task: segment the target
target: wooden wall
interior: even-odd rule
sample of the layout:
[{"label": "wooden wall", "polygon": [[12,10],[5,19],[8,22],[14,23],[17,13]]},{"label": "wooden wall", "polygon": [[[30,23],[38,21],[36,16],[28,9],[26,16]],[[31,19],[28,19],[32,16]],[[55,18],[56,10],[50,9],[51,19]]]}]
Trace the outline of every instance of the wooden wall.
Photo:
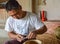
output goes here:
[{"label": "wooden wall", "polygon": [[4,10],[6,9],[0,9],[0,29],[3,28],[4,28],[6,20],[8,17],[8,15],[6,11]]}]

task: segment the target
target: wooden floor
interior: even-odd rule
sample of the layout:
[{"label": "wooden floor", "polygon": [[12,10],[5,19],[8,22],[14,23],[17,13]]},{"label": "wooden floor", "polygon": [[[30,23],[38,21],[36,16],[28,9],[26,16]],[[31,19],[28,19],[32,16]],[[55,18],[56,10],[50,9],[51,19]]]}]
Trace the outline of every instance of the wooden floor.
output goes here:
[{"label": "wooden floor", "polygon": [[8,39],[9,41],[9,38],[0,38],[0,44],[4,44]]},{"label": "wooden floor", "polygon": [[2,29],[0,29],[0,44],[2,44],[6,41],[10,39],[9,38],[8,35],[6,31]]}]

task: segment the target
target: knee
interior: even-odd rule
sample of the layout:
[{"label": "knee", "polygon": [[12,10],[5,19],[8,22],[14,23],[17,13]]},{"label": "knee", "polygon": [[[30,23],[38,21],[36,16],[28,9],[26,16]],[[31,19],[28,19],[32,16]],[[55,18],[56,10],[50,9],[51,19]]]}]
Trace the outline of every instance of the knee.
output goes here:
[{"label": "knee", "polygon": [[3,44],[11,44],[10,41],[7,41]]}]

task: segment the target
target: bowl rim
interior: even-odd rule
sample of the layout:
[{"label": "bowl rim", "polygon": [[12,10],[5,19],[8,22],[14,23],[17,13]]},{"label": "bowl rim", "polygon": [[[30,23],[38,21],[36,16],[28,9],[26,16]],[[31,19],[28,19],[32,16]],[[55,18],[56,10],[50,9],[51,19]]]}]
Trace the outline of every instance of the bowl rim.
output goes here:
[{"label": "bowl rim", "polygon": [[24,44],[29,41],[34,41],[38,43],[38,44],[42,44],[42,41],[38,40],[39,39],[36,39],[32,40],[28,40],[23,43]]}]

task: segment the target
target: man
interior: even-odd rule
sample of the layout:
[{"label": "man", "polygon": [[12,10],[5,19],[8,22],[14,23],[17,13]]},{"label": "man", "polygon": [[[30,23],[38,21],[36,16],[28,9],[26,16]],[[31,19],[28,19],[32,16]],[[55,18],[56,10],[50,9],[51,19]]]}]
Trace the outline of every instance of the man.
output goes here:
[{"label": "man", "polygon": [[31,39],[36,38],[37,33],[38,34],[42,34],[42,33],[46,32],[47,29],[45,25],[41,22],[37,16],[37,15],[34,14],[30,12],[24,11],[22,9],[21,5],[19,5],[19,3],[15,0],[9,0],[6,4],[6,8],[7,12],[10,16],[7,20],[5,27],[6,32],[7,31],[10,38],[14,40],[11,40],[5,43],[6,44],[22,44],[23,42],[21,41],[24,41],[26,39]]}]

